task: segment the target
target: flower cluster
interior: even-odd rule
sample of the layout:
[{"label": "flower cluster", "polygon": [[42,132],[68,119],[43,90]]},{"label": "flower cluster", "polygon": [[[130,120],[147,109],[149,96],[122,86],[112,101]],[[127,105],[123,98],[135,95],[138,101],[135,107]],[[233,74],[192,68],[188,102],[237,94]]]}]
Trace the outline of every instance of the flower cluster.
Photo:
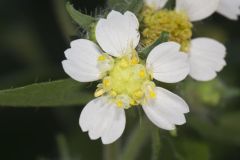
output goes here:
[{"label": "flower cluster", "polygon": [[[226,49],[224,45],[219,42],[215,40],[210,38],[202,37],[191,39],[192,33],[192,27],[191,22],[198,21],[204,19],[208,17],[216,11],[231,18],[236,19],[240,13],[240,9],[235,6],[240,6],[240,1],[234,1],[237,5],[233,6],[233,4],[228,0],[211,0],[210,2],[207,0],[177,0],[176,5],[174,10],[166,10],[161,8],[166,4],[167,0],[146,0],[146,9],[142,12],[143,20],[143,29],[142,33],[144,41],[147,39],[153,41],[161,34],[161,32],[165,31],[170,33],[170,39],[181,44],[181,50],[187,54],[189,59],[190,71],[189,75],[193,78],[200,81],[206,81],[214,79],[217,75],[217,72],[221,71],[226,64],[224,59],[226,54]],[[229,8],[233,8],[232,12],[228,12]]]},{"label": "flower cluster", "polygon": [[[145,6],[141,12],[142,19],[139,24],[137,17],[132,12],[128,11],[123,14],[114,10],[109,13],[106,18],[99,19],[96,25],[95,30],[96,43],[86,39],[78,39],[71,42],[71,47],[65,51],[66,59],[62,63],[65,72],[73,79],[80,82],[87,82],[98,81],[99,83],[95,92],[95,98],[85,106],[80,116],[79,123],[81,128],[84,132],[88,132],[90,138],[94,140],[100,138],[105,145],[113,142],[121,136],[124,130],[126,122],[125,110],[134,107],[141,106],[146,115],[150,121],[160,128],[168,130],[174,130],[176,125],[181,125],[186,122],[184,114],[189,112],[189,108],[186,102],[181,98],[175,94],[155,84],[156,81],[167,83],[174,83],[182,81],[189,75],[196,80],[205,81],[214,79],[219,71],[226,65],[225,59],[226,49],[221,43],[209,38],[204,37],[191,39],[192,35],[192,22],[206,18],[216,11],[232,19],[236,19],[240,11],[227,0],[177,0],[175,10],[170,10],[162,9],[168,0],[145,0]],[[141,59],[139,55],[139,44],[150,45],[160,36],[163,31],[170,34],[169,41],[160,44],[156,46],[151,50],[146,59]]]}]

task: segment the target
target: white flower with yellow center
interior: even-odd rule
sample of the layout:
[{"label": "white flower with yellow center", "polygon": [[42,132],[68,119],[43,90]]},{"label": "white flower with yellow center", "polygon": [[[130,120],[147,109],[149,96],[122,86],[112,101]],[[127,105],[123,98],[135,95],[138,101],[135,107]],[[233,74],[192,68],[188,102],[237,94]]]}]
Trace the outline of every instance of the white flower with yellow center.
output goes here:
[{"label": "white flower with yellow center", "polygon": [[[189,75],[193,78],[200,81],[206,81],[214,79],[217,75],[217,72],[220,72],[226,64],[224,59],[226,54],[226,49],[224,45],[217,41],[213,39],[209,38],[197,38],[191,39],[192,35],[192,26],[191,22],[201,20],[209,16],[216,11],[219,5],[219,0],[176,0],[176,6],[174,11],[168,10],[159,10],[164,6],[167,1],[165,0],[146,0],[146,5],[151,8],[145,8],[142,13],[143,17],[143,29],[142,33],[143,37],[143,43],[147,44],[151,43],[159,37],[162,31],[170,32],[170,40],[175,41],[181,44],[181,50],[187,54],[189,58],[190,70]],[[221,3],[228,3],[223,0]]]},{"label": "white flower with yellow center", "polygon": [[122,15],[120,12],[112,11],[108,15],[106,19],[100,19],[96,27],[96,39],[100,47],[96,44],[88,40],[80,39],[71,42],[71,48],[65,51],[65,55],[67,59],[62,62],[65,72],[74,79],[81,82],[88,82],[101,80],[95,93],[96,98],[88,103],[84,108],[80,116],[79,125],[84,132],[88,131],[90,138],[94,140],[100,138],[105,145],[113,142],[121,136],[124,130],[126,121],[124,109],[134,106],[142,105],[143,109],[147,116],[153,123],[159,127],[167,130],[171,130],[175,129],[175,125],[181,125],[185,123],[184,113],[190,112],[188,106],[183,99],[167,90],[160,87],[156,87],[152,80],[153,78],[161,82],[174,83],[182,80],[189,74],[189,65],[187,61],[187,55],[180,53],[180,45],[174,42],[168,42],[160,44],[153,49],[145,62],[139,58],[136,50],[140,37],[138,30],[139,26],[138,20],[134,14],[130,12],[126,12]]}]

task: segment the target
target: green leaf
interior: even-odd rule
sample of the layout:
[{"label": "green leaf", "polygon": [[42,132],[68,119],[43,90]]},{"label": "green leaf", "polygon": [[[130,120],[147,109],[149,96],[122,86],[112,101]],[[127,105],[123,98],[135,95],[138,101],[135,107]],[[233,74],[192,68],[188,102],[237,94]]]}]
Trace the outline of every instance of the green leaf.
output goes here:
[{"label": "green leaf", "polygon": [[144,3],[143,0],[131,0],[131,3],[129,3],[127,9],[128,11],[132,11],[133,13],[138,14],[141,10],[143,6]]},{"label": "green leaf", "polygon": [[207,106],[219,107],[220,106],[224,104],[227,100],[240,95],[240,90],[237,88],[230,86],[229,86],[222,81],[218,78],[214,79],[215,80],[200,83],[191,79],[188,79],[183,82],[182,83],[181,90],[184,90],[184,95],[187,100],[194,106],[198,106],[202,107],[202,105]]},{"label": "green leaf", "polygon": [[240,120],[240,112],[238,111],[239,112],[226,113],[223,115],[219,117],[218,117],[216,122],[212,122],[208,120],[200,118],[195,115],[188,118],[188,122],[192,128],[193,128],[197,131],[204,137],[210,140],[218,141],[223,143],[240,145],[240,125],[236,122],[239,122]]},{"label": "green leaf", "polygon": [[124,9],[125,7],[126,9],[126,2],[125,1],[113,0],[108,0],[107,3],[110,9],[116,10],[119,11],[123,11]]},{"label": "green leaf", "polygon": [[169,33],[167,32],[162,32],[159,38],[154,42],[150,45],[145,48],[141,51],[140,50],[140,54],[139,52],[140,56],[142,56],[146,58],[150,52],[153,48],[160,44],[168,41],[169,37]]},{"label": "green leaf", "polygon": [[74,81],[70,79],[65,79],[67,80],[62,80],[50,82],[34,84],[20,88],[5,90],[0,91],[0,106],[21,107],[53,107],[64,106],[81,105],[85,104],[93,98],[93,91],[87,86],[81,83]]},{"label": "green leaf", "polygon": [[93,25],[97,20],[95,18],[88,15],[84,14],[80,12],[75,9],[74,8],[69,2],[67,2],[66,7],[67,11],[73,20],[81,27],[87,30],[91,30],[93,26]]},{"label": "green leaf", "polygon": [[143,0],[126,0],[122,1],[118,0],[108,0],[108,4],[109,8],[110,8],[114,10],[120,11],[121,12],[130,11],[136,14],[138,14],[141,10],[143,6]]}]

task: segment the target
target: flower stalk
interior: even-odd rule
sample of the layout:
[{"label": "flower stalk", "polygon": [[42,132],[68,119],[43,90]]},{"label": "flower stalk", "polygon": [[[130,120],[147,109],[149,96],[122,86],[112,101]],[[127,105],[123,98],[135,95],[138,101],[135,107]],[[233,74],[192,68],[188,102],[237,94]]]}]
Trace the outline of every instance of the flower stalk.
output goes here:
[{"label": "flower stalk", "polygon": [[132,133],[129,137],[126,144],[123,148],[122,155],[122,159],[127,160],[135,160],[139,154],[139,153],[144,145],[149,139],[150,135],[149,128],[149,121],[144,117],[141,122],[141,124],[136,126]]}]

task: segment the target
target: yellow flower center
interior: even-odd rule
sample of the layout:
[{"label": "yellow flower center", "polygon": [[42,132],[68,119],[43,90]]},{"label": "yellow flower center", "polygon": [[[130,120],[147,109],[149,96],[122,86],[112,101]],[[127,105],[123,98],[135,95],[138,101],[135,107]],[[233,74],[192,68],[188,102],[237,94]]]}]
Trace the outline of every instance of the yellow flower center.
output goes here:
[{"label": "yellow flower center", "polygon": [[181,44],[181,50],[184,51],[188,51],[192,34],[192,24],[189,20],[188,16],[183,12],[178,11],[166,10],[162,10],[156,11],[150,8],[145,7],[141,13],[143,19],[142,20],[142,32],[141,30],[142,37],[142,41],[144,45],[148,45],[155,41],[160,36],[163,31],[168,32],[170,35],[169,40],[177,42]]},{"label": "yellow flower center", "polygon": [[[104,94],[108,95],[115,102],[118,107],[129,108],[132,106],[138,105],[144,103],[146,98],[155,98],[156,94],[155,93],[155,84],[151,81],[151,77],[143,63],[140,63],[140,61],[135,50],[133,50],[131,55],[127,55],[123,57],[114,59],[114,62],[112,68],[105,75],[102,80],[102,83],[99,84],[95,94],[96,97],[100,96]],[[102,62],[109,59],[106,55],[101,55],[98,59],[99,64],[106,64]],[[101,57],[105,56],[107,57]]]}]

